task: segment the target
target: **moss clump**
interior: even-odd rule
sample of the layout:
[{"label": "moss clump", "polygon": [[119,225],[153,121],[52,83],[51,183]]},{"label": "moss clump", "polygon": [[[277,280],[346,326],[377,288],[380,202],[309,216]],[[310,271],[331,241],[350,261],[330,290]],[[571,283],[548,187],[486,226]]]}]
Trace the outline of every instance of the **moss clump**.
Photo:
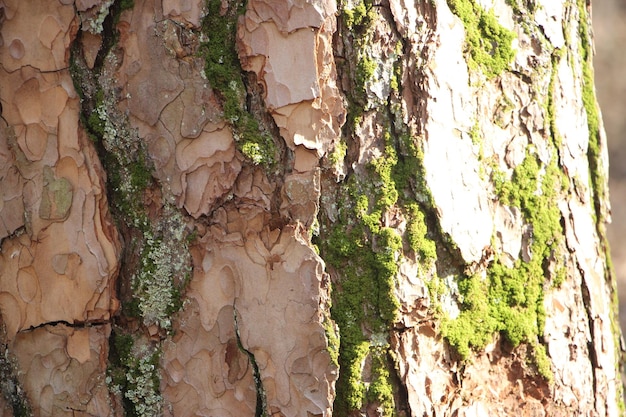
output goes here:
[{"label": "moss clump", "polygon": [[365,89],[367,83],[371,80],[375,73],[378,63],[367,55],[363,55],[357,64],[356,71],[356,85],[358,89],[359,95],[364,101],[367,93]]},{"label": "moss clump", "polygon": [[347,153],[347,147],[346,142],[340,141],[335,144],[335,146],[333,150],[328,157],[329,160],[332,165],[336,166],[343,163]]},{"label": "moss clump", "polygon": [[600,144],[600,116],[594,88],[593,61],[593,52],[591,44],[587,19],[586,6],[585,1],[578,0],[579,21],[579,33],[580,41],[579,50],[582,60],[582,96],[583,104],[587,117],[587,122],[589,134],[589,141],[587,154],[590,170],[590,177],[592,188],[596,218],[598,225],[604,224],[605,220],[603,213],[602,207],[608,199],[608,192],[606,189],[606,179],[602,173],[603,171]]},{"label": "moss clump", "polygon": [[[486,279],[475,276],[462,278],[459,283],[461,314],[454,320],[444,320],[442,331],[449,343],[456,348],[462,358],[467,358],[472,348],[481,350],[492,338],[493,333],[500,331],[514,347],[524,342],[536,346],[534,352],[544,352],[537,343],[538,337],[542,334],[545,321],[545,313],[543,305],[543,291],[546,273],[544,266],[547,260],[556,250],[562,237],[561,214],[555,202],[560,185],[557,163],[555,157],[542,173],[537,157],[529,153],[524,161],[515,168],[510,182],[495,181],[495,186],[501,202],[521,209],[526,221],[532,228],[531,258],[527,263],[518,259],[512,268],[506,266],[497,258],[489,267]],[[549,380],[552,376],[536,355],[541,374]]]},{"label": "moss clump", "polygon": [[231,123],[238,149],[245,157],[255,165],[260,164],[268,168],[274,165],[276,161],[277,148],[270,132],[264,131],[259,123],[246,107],[247,92],[242,77],[242,71],[235,46],[237,17],[245,8],[245,2],[238,1],[229,2],[227,10],[222,10],[222,2],[218,0],[208,0],[207,5],[207,13],[202,24],[202,30],[208,39],[201,45],[200,51],[205,60],[205,74],[211,86],[221,99],[225,119]]},{"label": "moss clump", "polygon": [[392,417],[394,414],[394,401],[393,388],[390,382],[390,373],[388,367],[388,362],[386,356],[386,347],[375,347],[371,349],[371,382],[367,390],[366,396],[369,402],[387,405],[383,408],[382,417]]},{"label": "moss clump", "polygon": [[328,349],[333,365],[339,368],[339,351],[340,341],[338,332],[333,323],[329,317],[324,317],[323,325],[328,343]]},{"label": "moss clump", "polygon": [[[398,269],[398,258],[402,245],[400,236],[392,229],[382,227],[378,233],[373,233],[361,224],[357,224],[345,234],[338,228],[334,230],[328,243],[324,245],[323,253],[328,253],[328,261],[343,268],[340,293],[334,292],[334,301],[331,313],[340,330],[340,338],[339,361],[342,369],[337,386],[337,398],[335,407],[339,415],[347,415],[349,411],[361,409],[365,388],[361,380],[361,367],[370,350],[370,341],[363,331],[363,325],[374,332],[386,334],[388,327],[396,318],[398,302],[394,295],[395,279]],[[372,240],[377,243],[372,247]]]},{"label": "moss clump", "polygon": [[406,205],[408,217],[407,234],[409,245],[414,252],[419,255],[421,261],[428,263],[435,261],[437,257],[436,252],[436,247],[435,242],[427,237],[427,226],[426,226],[424,214],[416,203],[410,203]]},{"label": "moss clump", "polygon": [[467,48],[470,54],[470,67],[480,67],[488,79],[498,75],[508,67],[515,54],[512,45],[514,34],[499,24],[492,11],[486,11],[472,0],[448,0],[448,4],[452,12],[460,18],[465,27]]},{"label": "moss clump", "polygon": [[554,379],[554,375],[551,368],[551,362],[547,354],[545,346],[535,342],[531,344],[533,351],[533,358],[538,374],[545,378],[548,383],[552,383]]},{"label": "moss clump", "polygon": [[[341,190],[338,199],[340,218],[335,226],[320,243],[322,255],[329,264],[342,272],[333,293],[333,306],[330,313],[340,329],[339,360],[341,371],[337,385],[335,408],[337,415],[347,415],[352,411],[361,409],[365,400],[379,403],[387,416],[391,414],[394,407],[387,355],[383,354],[388,330],[397,317],[398,301],[395,296],[395,282],[403,249],[403,238],[395,229],[385,226],[383,220],[385,212],[394,206],[398,207],[409,221],[404,239],[421,260],[431,262],[436,258],[435,244],[427,236],[427,229],[424,216],[418,203],[406,197],[413,186],[421,181],[416,178],[422,170],[414,140],[407,136],[396,139],[389,133],[384,133],[385,144],[383,155],[371,162],[368,166],[366,177],[357,181],[353,175]],[[367,357],[376,365],[373,370],[372,382],[369,386],[363,381],[362,366]]]},{"label": "moss clump", "polygon": [[349,72],[349,78],[353,84],[347,93],[348,97],[348,110],[346,127],[352,128],[358,124],[362,115],[368,103],[367,85],[375,73],[378,64],[375,58],[369,55],[365,46],[369,43],[370,29],[377,16],[372,0],[358,0],[353,4],[344,6],[341,13],[340,26],[345,35],[345,41],[350,43],[350,63],[346,62],[344,69]]},{"label": "moss clump", "polygon": [[[491,340],[493,333],[500,329],[497,319],[492,317],[490,301],[488,293],[488,285],[478,276],[464,277],[458,282],[459,290],[462,295],[460,306],[462,310],[459,316],[454,321],[444,317],[442,324],[442,334],[446,339],[456,350],[463,359],[468,358],[470,354],[470,348],[482,348]],[[435,294],[438,289],[434,289]]]},{"label": "moss clump", "polygon": [[341,13],[344,22],[348,29],[353,32],[364,32],[371,24],[376,16],[373,7],[373,0],[359,0],[351,7],[344,6]]}]

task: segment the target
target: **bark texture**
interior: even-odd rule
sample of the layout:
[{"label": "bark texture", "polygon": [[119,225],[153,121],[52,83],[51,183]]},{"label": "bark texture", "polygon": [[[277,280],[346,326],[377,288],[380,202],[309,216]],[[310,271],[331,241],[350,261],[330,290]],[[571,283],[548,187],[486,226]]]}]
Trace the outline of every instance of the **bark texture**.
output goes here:
[{"label": "bark texture", "polygon": [[487,416],[616,416],[624,413],[619,365],[622,352],[614,284],[605,236],[605,223],[609,220],[606,140],[594,93],[589,6],[585,1],[523,0],[342,1],[198,0],[0,0],[0,124],[0,347],[0,416]]}]

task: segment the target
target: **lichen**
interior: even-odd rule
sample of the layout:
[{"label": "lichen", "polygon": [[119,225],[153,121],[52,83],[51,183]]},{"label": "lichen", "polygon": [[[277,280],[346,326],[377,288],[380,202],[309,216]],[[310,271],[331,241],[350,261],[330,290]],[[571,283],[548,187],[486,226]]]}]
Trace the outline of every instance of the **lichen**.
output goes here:
[{"label": "lichen", "polygon": [[112,339],[107,380],[111,393],[122,396],[125,415],[133,417],[148,417],[161,415],[163,404],[163,399],[159,391],[160,380],[159,371],[160,350],[142,339],[135,339],[132,335],[123,333],[114,333]]},{"label": "lichen", "polygon": [[[153,175],[153,170],[144,141],[139,138],[137,130],[132,127],[127,115],[118,110],[119,93],[114,84],[114,72],[119,66],[114,45],[109,45],[92,70],[88,69],[78,49],[72,49],[71,71],[75,84],[81,85],[81,122],[94,142],[107,175],[107,189],[112,214],[126,243],[122,252],[119,295],[122,302],[121,320],[131,322],[144,329],[150,327],[153,341],[148,342],[143,337],[127,335],[114,324],[109,361],[108,378],[111,391],[123,401],[126,415],[142,417],[160,415],[162,406],[158,366],[160,342],[172,329],[171,318],[182,306],[183,292],[191,276],[190,234],[185,217],[172,203]],[[120,5],[116,3],[112,12],[117,12]]]},{"label": "lichen", "polygon": [[187,237],[186,224],[179,212],[166,206],[167,214],[163,217],[163,221],[157,224],[156,233],[148,230],[144,233],[144,245],[140,260],[140,265],[137,272],[132,278],[133,296],[138,302],[139,311],[145,325],[149,326],[155,324],[166,330],[171,330],[171,316],[182,307],[181,293],[189,280],[191,273],[190,258],[187,245]]},{"label": "lichen", "polygon": [[105,20],[109,15],[109,10],[113,4],[115,0],[104,0],[101,4],[98,10],[94,16],[84,22],[89,31],[94,34],[99,34],[103,32],[103,24]]},{"label": "lichen", "polygon": [[73,195],[73,188],[70,182],[65,178],[55,178],[54,172],[50,166],[44,166],[43,173],[43,190],[39,210],[39,214],[41,218],[54,220],[65,219],[69,214],[71,208]]},{"label": "lichen", "polygon": [[500,74],[507,69],[515,54],[512,47],[513,33],[499,24],[492,10],[486,11],[479,5],[472,0],[448,0],[448,4],[452,12],[460,18],[465,28],[467,49],[470,56],[469,65],[473,68],[480,68],[488,78],[492,78]]}]

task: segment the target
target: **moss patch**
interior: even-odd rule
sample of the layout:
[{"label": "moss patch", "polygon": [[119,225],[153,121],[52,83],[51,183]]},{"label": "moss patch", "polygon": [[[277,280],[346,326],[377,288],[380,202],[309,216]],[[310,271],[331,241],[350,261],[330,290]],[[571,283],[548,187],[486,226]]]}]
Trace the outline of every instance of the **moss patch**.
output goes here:
[{"label": "moss patch", "polygon": [[[426,222],[419,203],[407,197],[411,187],[422,181],[415,178],[421,170],[416,143],[406,135],[395,139],[388,131],[384,136],[385,141],[384,154],[368,164],[367,177],[357,181],[353,175],[341,189],[337,199],[340,218],[327,235],[327,239],[320,241],[321,252],[325,260],[340,273],[339,281],[333,290],[333,306],[330,313],[340,329],[339,361],[341,371],[337,385],[335,408],[337,415],[347,415],[352,411],[361,409],[365,401],[376,402],[380,404],[386,416],[393,411],[393,391],[389,373],[390,366],[386,357],[387,335],[391,325],[397,318],[398,301],[395,296],[396,277],[405,244],[424,262],[432,262],[436,259],[435,243],[429,239]],[[398,208],[409,221],[405,236],[400,236],[395,229],[384,226],[384,214],[393,207]],[[372,383],[363,382],[362,368],[366,357],[373,362]]]},{"label": "moss patch", "polygon": [[[603,174],[604,170],[601,152],[600,135],[600,115],[594,88],[593,61],[593,52],[587,7],[587,3],[583,0],[577,0],[578,16],[578,31],[580,39],[579,50],[582,60],[582,98],[587,118],[589,134],[589,142],[587,155],[590,169],[590,180],[592,187],[592,193],[596,218],[596,228],[604,254],[606,265],[605,270],[610,282],[613,297],[612,302],[613,313],[611,317],[611,325],[613,330],[614,344],[616,348],[616,370],[618,374],[622,372],[624,364],[623,358],[619,348],[620,344],[621,332],[619,324],[619,312],[615,276],[612,266],[610,250],[605,228],[606,221],[604,208],[609,200],[606,178]],[[626,408],[623,395],[624,388],[623,384],[617,384],[616,400],[622,413]]]},{"label": "moss patch", "polygon": [[[381,18],[371,0],[344,3],[339,21],[339,35],[346,48],[338,69],[351,84],[347,89],[348,114],[341,142],[328,160],[334,165],[353,155],[354,146],[359,146],[356,136],[364,119],[375,124],[377,156],[363,169],[351,171],[352,161],[345,162],[348,172],[345,179],[337,184],[332,200],[336,217],[324,218],[325,211],[321,211],[319,236],[314,238],[333,278],[331,315],[339,330],[339,378],[337,382],[334,414],[341,417],[363,413],[365,408],[376,407],[385,416],[393,415],[398,392],[394,382],[394,364],[389,355],[389,334],[398,315],[399,302],[395,294],[400,263],[404,255],[431,264],[436,258],[435,244],[429,237],[429,226],[424,212],[432,200],[424,184],[421,152],[416,138],[412,137],[404,123],[398,95],[402,87],[402,41],[395,44],[394,64],[384,67],[392,70],[387,80],[372,80],[379,69],[379,61],[367,47],[374,37],[374,23]],[[370,97],[369,85],[375,81],[388,98]],[[402,228],[393,223],[397,219],[407,226],[401,235]]]},{"label": "moss patch", "polygon": [[516,167],[510,182],[494,181],[501,203],[520,208],[532,230],[530,250],[532,258],[527,262],[518,259],[512,268],[505,266],[498,258],[489,266],[486,279],[476,276],[462,278],[459,282],[461,313],[455,320],[444,319],[442,326],[442,333],[463,359],[468,358],[472,349],[482,349],[490,341],[494,332],[501,332],[514,347],[522,343],[529,343],[534,346],[535,357],[539,372],[549,381],[552,376],[545,364],[545,352],[537,341],[542,334],[545,321],[545,313],[543,305],[543,296],[545,277],[550,275],[543,269],[546,262],[556,251],[562,238],[561,214],[555,202],[561,185],[556,157],[543,171],[536,155],[529,153],[522,163]]},{"label": "moss patch", "polygon": [[356,3],[350,6],[345,5],[342,9],[341,13],[343,20],[349,31],[356,33],[361,33],[367,30],[376,17],[376,13],[373,8],[373,0],[357,0]]},{"label": "moss patch", "polygon": [[[390,382],[389,362],[386,357],[387,355],[387,347],[374,347],[371,351],[371,380],[366,395],[369,402],[384,405],[393,405],[394,401],[393,388]],[[389,406],[383,408],[382,417],[392,417],[395,410]]]},{"label": "moss patch", "polygon": [[606,187],[606,179],[603,174],[604,168],[602,164],[600,141],[600,115],[594,89],[593,58],[593,52],[590,37],[590,33],[586,10],[586,1],[578,0],[579,26],[578,24],[580,42],[579,51],[582,61],[582,96],[583,104],[587,118],[589,137],[587,156],[589,162],[590,174],[596,219],[599,234],[604,235],[603,229],[606,221],[603,208],[608,200],[608,191]]},{"label": "moss patch", "polygon": [[467,49],[471,58],[469,65],[473,68],[480,68],[488,78],[493,78],[507,69],[515,54],[512,48],[513,33],[499,24],[492,11],[486,11],[472,0],[448,0],[448,4],[452,12],[460,18],[465,28]]},{"label": "moss patch", "polygon": [[238,149],[246,158],[254,164],[260,164],[269,168],[276,163],[277,149],[270,132],[264,131],[260,124],[246,108],[247,91],[242,78],[242,71],[235,44],[237,21],[238,16],[245,11],[245,2],[239,1],[229,2],[226,10],[222,10],[222,2],[218,0],[208,0],[207,5],[207,12],[202,24],[202,30],[207,40],[201,44],[200,52],[205,60],[205,74],[211,86],[221,99],[225,119],[231,123]]}]

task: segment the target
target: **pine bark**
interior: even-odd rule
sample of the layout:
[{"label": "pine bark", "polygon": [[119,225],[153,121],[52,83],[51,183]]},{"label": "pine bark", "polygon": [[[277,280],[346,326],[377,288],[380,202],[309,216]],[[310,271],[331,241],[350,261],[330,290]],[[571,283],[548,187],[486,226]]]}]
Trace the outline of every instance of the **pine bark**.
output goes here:
[{"label": "pine bark", "polygon": [[203,0],[0,0],[0,245],[0,416],[486,416],[616,416],[624,414],[619,366],[624,348],[618,324],[615,288],[605,233],[610,217],[606,139],[593,85],[591,6],[584,1],[367,0],[310,2]]}]

